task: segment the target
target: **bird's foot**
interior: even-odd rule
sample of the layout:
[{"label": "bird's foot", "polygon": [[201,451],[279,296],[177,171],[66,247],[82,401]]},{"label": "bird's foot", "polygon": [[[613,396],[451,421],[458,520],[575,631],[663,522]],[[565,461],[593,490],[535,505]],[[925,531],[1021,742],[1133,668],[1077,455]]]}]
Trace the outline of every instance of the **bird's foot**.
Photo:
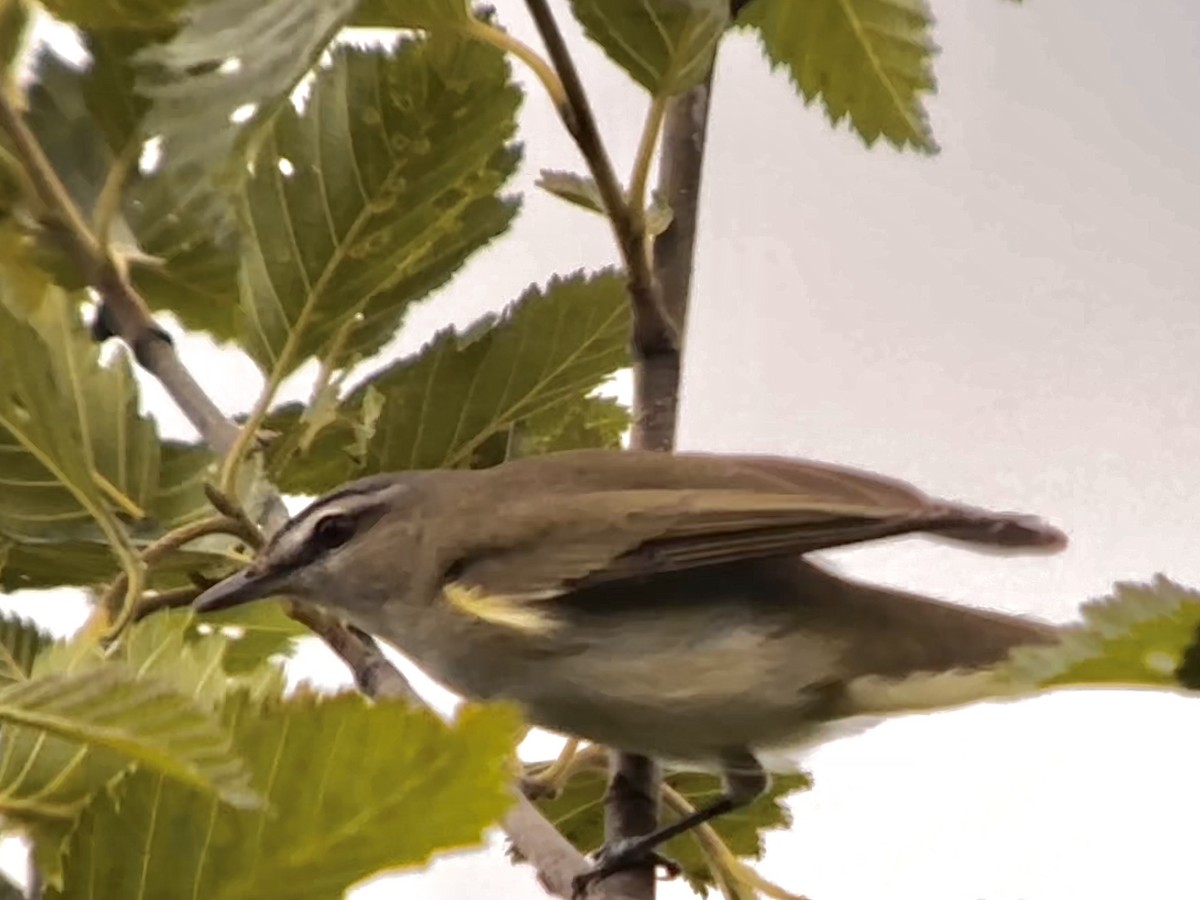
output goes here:
[{"label": "bird's foot", "polygon": [[594,856],[595,864],[591,869],[575,878],[572,883],[574,900],[583,900],[591,885],[614,874],[634,868],[651,867],[656,870],[663,870],[663,877],[669,879],[677,877],[681,872],[679,864],[655,850],[643,848],[643,839],[634,838],[604,845]]}]

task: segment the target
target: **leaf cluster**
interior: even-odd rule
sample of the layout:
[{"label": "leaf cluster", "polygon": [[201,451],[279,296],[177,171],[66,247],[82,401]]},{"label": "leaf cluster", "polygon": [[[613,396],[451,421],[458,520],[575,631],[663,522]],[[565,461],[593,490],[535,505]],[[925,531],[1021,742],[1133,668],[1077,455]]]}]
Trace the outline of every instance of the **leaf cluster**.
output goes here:
[{"label": "leaf cluster", "polygon": [[514,711],[500,707],[464,709],[453,725],[400,699],[371,702],[352,692],[324,698],[304,690],[286,697],[281,669],[265,665],[239,675],[227,656],[232,642],[220,633],[196,634],[186,611],[155,616],[132,627],[116,653],[102,654],[93,645],[53,641],[29,622],[7,617],[0,619],[0,810],[7,826],[29,836],[52,897],[248,897],[335,896],[375,871],[421,864],[437,849],[475,844],[510,802],[508,763],[520,730]]}]

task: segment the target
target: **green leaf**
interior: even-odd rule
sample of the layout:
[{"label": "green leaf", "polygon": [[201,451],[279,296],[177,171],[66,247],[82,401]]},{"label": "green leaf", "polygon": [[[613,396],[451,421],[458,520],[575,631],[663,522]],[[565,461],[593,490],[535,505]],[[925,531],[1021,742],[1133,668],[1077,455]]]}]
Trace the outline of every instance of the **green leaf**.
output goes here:
[{"label": "green leaf", "polygon": [[629,312],[623,276],[607,271],[590,276],[581,273],[551,279],[544,292],[532,286],[499,317],[481,320],[462,336],[449,330],[439,333],[417,356],[388,367],[351,395],[352,408],[369,386],[384,396],[384,408],[369,448],[366,472],[419,468],[466,466],[483,441],[526,418],[546,412],[592,391],[616,370],[628,365]]},{"label": "green leaf", "polygon": [[264,670],[263,666],[273,657],[288,657],[294,652],[296,639],[311,634],[305,627],[285,614],[280,602],[263,602],[233,608],[216,613],[206,613],[202,620],[193,618],[187,634],[194,640],[209,640],[201,633],[204,628],[217,628],[226,644],[221,661],[227,675],[258,679]]},{"label": "green leaf", "polygon": [[[144,122],[144,134],[161,136],[164,173],[174,186],[177,205],[193,208],[208,206],[204,200],[241,183],[247,148],[278,112],[291,110],[289,96],[353,12],[356,0],[212,0],[186,6],[186,22],[169,41],[143,50],[137,59],[143,69],[137,88],[153,102]],[[248,119],[237,125],[233,114],[252,109]],[[220,204],[209,207],[215,217],[225,212]]]},{"label": "green leaf", "polygon": [[33,622],[22,617],[0,612],[0,687],[16,682],[22,681],[29,677],[35,659],[40,652],[53,642],[53,638]]},{"label": "green leaf", "polygon": [[[136,418],[119,409],[132,395],[132,374],[126,361],[104,371],[99,367],[96,347],[90,346],[67,298],[51,288],[45,300],[23,317],[12,306],[7,290],[0,297],[0,437],[0,449],[7,479],[12,479],[1,497],[0,529],[10,537],[36,537],[62,530],[63,520],[99,519],[108,505],[95,477],[101,460],[112,461],[109,451],[125,443],[132,451],[146,435]],[[142,495],[150,479],[143,454],[121,463],[126,477],[115,486],[129,493]],[[97,448],[94,436],[103,429],[121,437]]]},{"label": "green leaf", "polygon": [[302,696],[279,706],[244,710],[234,725],[238,746],[268,793],[270,812],[247,812],[214,805],[211,799],[147,772],[136,772],[111,793],[99,796],[82,818],[67,853],[63,890],[49,892],[49,898],[125,899],[132,884],[141,884],[141,896],[165,900],[250,900],[273,900],[336,897],[355,883],[379,871],[422,864],[435,852],[478,844],[484,829],[495,822],[510,803],[510,762],[520,728],[509,708],[465,708],[451,727],[428,710],[416,709],[399,700],[368,701],[354,693],[327,699]]},{"label": "green leaf", "polygon": [[30,11],[28,3],[23,0],[5,0],[0,6],[0,69],[6,79],[11,77],[27,35],[30,19]]},{"label": "green leaf", "polygon": [[110,29],[151,30],[164,27],[172,23],[180,10],[187,6],[187,0],[42,0],[42,4],[50,14],[60,21],[83,28]]},{"label": "green leaf", "polygon": [[1200,594],[1179,585],[1160,575],[1150,584],[1119,583],[1110,597],[1083,605],[1083,625],[1065,628],[1060,645],[1020,648],[1013,653],[1007,670],[1016,678],[1044,686],[1114,684],[1164,686],[1184,686],[1198,691],[1200,684]]},{"label": "green leaf", "polygon": [[309,357],[318,356],[337,367],[377,351],[396,331],[409,304],[446,282],[471,254],[507,228],[517,206],[496,193],[515,169],[519,153],[510,143],[520,98],[502,53],[481,43],[435,36],[424,40],[404,40],[393,50],[337,47],[331,65],[319,73],[304,113],[281,112],[255,159],[255,175],[246,186],[246,215],[251,231],[242,264],[242,297],[246,318],[243,346],[265,372],[288,374]]},{"label": "green leaf", "polygon": [[[568,840],[583,853],[588,854],[600,848],[604,841],[604,798],[608,779],[604,770],[584,769],[573,776],[557,797],[537,800],[537,806]],[[759,859],[763,852],[762,832],[772,829],[785,829],[791,825],[791,814],[781,801],[787,795],[811,787],[810,777],[802,773],[774,774],[770,790],[748,806],[715,819],[710,823],[736,857]],[[680,865],[683,876],[693,888],[703,895],[713,882],[702,850],[694,835],[684,834],[666,843],[662,853]],[[695,807],[703,807],[719,798],[721,791],[720,778],[710,774],[672,769],[665,774],[665,782]],[[663,822],[673,821],[679,817],[665,811]],[[540,764],[532,764],[527,769],[536,770]]]},{"label": "green leaf", "polygon": [[[130,758],[109,748],[54,736],[33,728],[6,725],[0,735],[0,815],[20,824],[34,837],[40,869],[52,883],[61,884],[61,851],[80,811],[91,798],[131,768]],[[107,658],[93,645],[79,640],[49,645],[32,666],[33,677],[70,675],[85,678],[120,661],[141,677],[154,679],[211,711],[217,709],[232,690],[248,691],[253,698],[278,699],[284,687],[283,672],[276,666],[266,666],[226,679],[227,657],[236,642],[216,634],[195,635],[190,611],[177,611],[151,616],[129,629],[114,656]]]},{"label": "green leaf", "polygon": [[881,136],[898,148],[911,147],[929,153],[937,151],[921,96],[936,89],[930,60],[937,49],[929,37],[933,17],[925,0],[756,0],[745,7],[738,22],[757,31],[771,66],[783,66],[807,103],[819,97],[832,124],[836,125],[846,117],[869,147]]},{"label": "green leaf", "polygon": [[[127,354],[121,350],[109,366],[99,364],[99,351],[82,326],[74,299],[55,287],[43,288],[40,295],[18,294],[12,268],[0,272],[0,466],[5,474],[5,489],[0,494],[0,534],[10,542],[0,584],[6,589],[92,583],[112,576],[119,570],[98,520],[113,513],[123,520],[136,546],[146,545],[179,524],[202,516],[210,509],[201,486],[212,457],[203,449],[177,444],[159,444],[152,421],[139,415],[136,386]],[[176,554],[163,565],[164,583],[180,583],[184,571],[222,559],[232,540],[215,538]]]},{"label": "green leaf", "polygon": [[356,27],[373,28],[402,28],[421,29],[464,28],[468,26],[472,17],[467,0],[362,0],[351,23]]},{"label": "green leaf", "polygon": [[[203,330],[222,342],[237,336],[237,234],[212,228],[212,200],[201,192],[196,203],[182,205],[179,198],[190,190],[187,180],[196,173],[178,173],[171,167],[157,167],[149,173],[131,173],[124,201],[124,216],[142,252],[131,259],[131,276],[135,288],[154,311],[172,311],[189,330]],[[87,107],[114,154],[123,151],[131,141],[142,141],[144,120],[151,102],[136,91],[139,55],[148,47],[170,37],[170,32],[132,32],[103,30],[82,35],[93,62],[87,71],[76,76]]]},{"label": "green leaf", "polygon": [[[55,169],[63,175],[68,191],[85,216],[90,218],[103,183],[117,156],[142,140],[142,120],[150,103],[132,91],[136,75],[132,60],[158,33],[106,31],[85,33],[84,40],[93,61],[82,71],[47,52],[40,55],[29,97],[28,123]],[[113,239],[129,256],[133,284],[152,309],[172,311],[190,329],[207,331],[219,340],[230,340],[237,335],[237,258],[235,235],[214,233],[203,206],[180,205],[180,179],[173,172],[160,167],[148,176],[130,171],[122,209],[113,224]],[[81,274],[52,241],[39,248],[42,264],[62,286],[77,289],[83,286]]]},{"label": "green leaf", "polygon": [[664,98],[682,92],[703,81],[711,67],[719,40],[731,24],[728,0],[571,0],[571,8],[590,39],[599,44],[607,55],[650,93]]},{"label": "green leaf", "polygon": [[240,806],[253,806],[260,802],[250,787],[245,767],[230,750],[229,741],[220,726],[197,706],[159,681],[136,679],[123,665],[111,664],[74,674],[41,676],[0,688],[0,722],[41,730],[66,739],[113,750],[154,771],[219,796],[224,802]]},{"label": "green leaf", "polygon": [[[587,277],[581,273],[551,280],[544,291],[531,287],[499,317],[485,317],[462,334],[445,329],[416,355],[389,366],[356,388],[342,404],[343,417],[315,438],[307,453],[298,454],[278,475],[281,488],[289,492],[322,492],[354,476],[399,469],[488,465],[501,461],[505,453],[487,446],[498,436],[506,440],[512,426],[533,417],[554,416],[593,391],[614,371],[628,365],[629,314],[623,277],[610,270]],[[358,453],[351,417],[382,397],[382,408],[366,442],[366,454]],[[295,408],[270,420],[272,429],[299,427]]]},{"label": "green leaf", "polygon": [[[536,185],[565,201],[602,215],[606,215],[602,198],[594,179],[565,171],[542,169]],[[647,234],[653,238],[665,231],[673,219],[673,213],[661,194],[655,191],[645,213],[645,223]]]},{"label": "green leaf", "polygon": [[509,443],[507,457],[513,458],[586,448],[616,449],[621,447],[623,435],[630,426],[630,411],[613,397],[585,396],[533,416],[516,427],[515,432]]},{"label": "green leaf", "polygon": [[[82,94],[86,107],[104,138],[107,148],[115,154],[123,153],[135,142],[140,145],[143,139],[142,124],[151,102],[136,91],[138,69],[135,60],[147,47],[170,38],[175,31],[173,22],[156,29],[123,30],[107,29],[81,32],[80,37],[91,61],[85,70],[76,72],[77,90]],[[129,177],[136,180],[138,173],[131,170]]]},{"label": "green leaf", "polygon": [[[260,699],[275,699],[282,695],[285,684],[282,666],[267,661],[267,653],[256,655],[253,666],[247,664],[249,654],[240,644],[246,637],[233,638],[228,634],[230,622],[239,618],[231,611],[225,615],[206,615],[202,624],[188,608],[161,612],[148,617],[129,629],[119,649],[119,658],[136,671],[138,677],[160,680],[210,710],[217,710],[232,692],[243,690]],[[274,627],[275,652],[283,652],[292,639],[306,633],[302,626],[284,616],[276,604],[261,604],[262,610],[244,609],[239,611],[243,621]],[[239,655],[237,663],[231,665],[230,655]],[[251,627],[240,626],[247,635],[253,633]],[[290,629],[278,622],[290,623]]]},{"label": "green leaf", "polygon": [[111,152],[86,104],[81,88],[81,72],[46,49],[36,57],[29,90],[25,119],[72,199],[86,217],[90,216],[113,157]]}]

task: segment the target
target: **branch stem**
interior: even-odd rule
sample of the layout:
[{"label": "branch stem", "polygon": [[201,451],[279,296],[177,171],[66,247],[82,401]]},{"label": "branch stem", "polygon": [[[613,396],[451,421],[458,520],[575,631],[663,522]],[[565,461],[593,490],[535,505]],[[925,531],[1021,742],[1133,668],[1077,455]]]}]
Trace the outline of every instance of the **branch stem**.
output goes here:
[{"label": "branch stem", "polygon": [[[665,112],[658,189],[673,212],[670,226],[654,241],[654,275],[670,318],[685,332],[699,208],[698,201],[712,79],[712,72],[704,82],[670,101]],[[635,355],[633,419],[630,448],[668,452],[675,446],[681,377],[681,342],[645,346]],[[650,832],[657,822],[661,783],[657,767],[648,758],[620,752],[613,757],[605,836],[610,840],[626,839]],[[618,888],[647,899],[654,896],[653,870],[620,873],[609,880],[621,879]]]},{"label": "branch stem", "polygon": [[636,154],[630,178],[627,201],[634,230],[640,236],[643,246],[648,252],[650,244],[646,236],[645,211],[647,199],[647,185],[667,106],[665,98],[654,97],[649,106]]},{"label": "branch stem", "polygon": [[628,286],[634,317],[632,342],[635,357],[678,345],[679,331],[665,309],[650,266],[645,229],[640,227],[618,179],[603,141],[587,95],[573,60],[547,0],[525,0],[528,8],[564,89],[564,101],[557,104],[557,111],[584,158],[595,182],[628,274]]}]

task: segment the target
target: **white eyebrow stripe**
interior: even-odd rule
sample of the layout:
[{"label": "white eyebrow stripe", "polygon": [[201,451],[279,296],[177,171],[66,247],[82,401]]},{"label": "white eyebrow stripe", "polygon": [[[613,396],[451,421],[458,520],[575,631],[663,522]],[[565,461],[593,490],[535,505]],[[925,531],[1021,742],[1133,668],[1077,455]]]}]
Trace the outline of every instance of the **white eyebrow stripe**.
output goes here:
[{"label": "white eyebrow stripe", "polygon": [[292,569],[309,563],[316,555],[310,545],[314,529],[322,521],[331,516],[356,514],[380,507],[388,490],[405,487],[390,479],[381,483],[378,475],[370,478],[373,483],[355,482],[315,501],[287,522],[272,538],[262,555],[269,566],[276,569]]}]

